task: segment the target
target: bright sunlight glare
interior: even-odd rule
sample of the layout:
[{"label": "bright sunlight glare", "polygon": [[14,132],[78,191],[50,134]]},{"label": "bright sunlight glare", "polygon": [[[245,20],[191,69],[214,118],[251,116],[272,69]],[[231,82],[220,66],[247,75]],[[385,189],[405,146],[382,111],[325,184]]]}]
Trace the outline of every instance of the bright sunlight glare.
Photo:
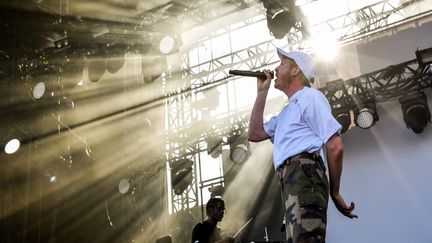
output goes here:
[{"label": "bright sunlight glare", "polygon": [[311,44],[313,49],[313,52],[316,53],[316,54],[319,59],[330,60],[331,60],[337,56],[339,46],[337,41],[335,37],[332,33],[323,33],[313,39]]}]

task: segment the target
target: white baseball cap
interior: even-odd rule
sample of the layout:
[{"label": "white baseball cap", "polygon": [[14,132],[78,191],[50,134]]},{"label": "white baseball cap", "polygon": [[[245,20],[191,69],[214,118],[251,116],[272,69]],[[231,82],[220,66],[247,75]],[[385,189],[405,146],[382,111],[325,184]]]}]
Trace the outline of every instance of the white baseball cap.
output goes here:
[{"label": "white baseball cap", "polygon": [[304,52],[300,51],[293,51],[287,52],[280,48],[277,48],[277,52],[280,57],[286,57],[291,59],[295,61],[295,62],[308,80],[312,81],[313,78],[315,73],[315,65],[313,60],[311,56]]}]

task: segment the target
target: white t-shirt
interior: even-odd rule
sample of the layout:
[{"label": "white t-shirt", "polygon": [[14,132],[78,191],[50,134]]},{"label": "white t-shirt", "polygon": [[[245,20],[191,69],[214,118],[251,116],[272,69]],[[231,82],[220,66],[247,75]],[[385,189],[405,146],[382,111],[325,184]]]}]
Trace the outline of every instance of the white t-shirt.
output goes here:
[{"label": "white t-shirt", "polygon": [[331,108],[326,98],[322,92],[314,88],[304,87],[302,90],[298,91],[290,98],[289,102],[278,115],[271,118],[272,119],[264,124],[264,130],[270,137],[270,139],[274,145],[273,152],[273,157],[275,169],[281,166],[286,159],[302,152],[306,152],[313,153],[319,151],[332,135],[336,133],[340,133],[342,127],[333,116],[331,112]]}]

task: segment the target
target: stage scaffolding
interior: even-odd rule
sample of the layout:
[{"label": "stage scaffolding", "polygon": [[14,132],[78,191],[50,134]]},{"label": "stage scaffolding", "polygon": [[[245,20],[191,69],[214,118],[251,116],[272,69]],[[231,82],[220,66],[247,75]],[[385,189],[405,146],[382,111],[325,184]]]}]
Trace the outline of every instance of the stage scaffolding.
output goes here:
[{"label": "stage scaffolding", "polygon": [[[192,66],[190,52],[182,53],[180,57],[181,67],[180,71],[169,73],[163,78],[165,84],[175,81],[182,83],[182,89],[170,90],[166,84],[164,101],[165,113],[166,155],[167,165],[174,162],[180,158],[188,158],[194,162],[192,169],[193,181],[181,195],[176,195],[171,191],[170,203],[171,207],[169,210],[174,213],[179,211],[193,208],[199,206],[202,190],[206,187],[199,179],[200,153],[208,150],[203,142],[205,137],[211,135],[226,136],[230,133],[240,133],[247,128],[248,112],[239,113],[234,110],[227,111],[227,116],[231,117],[227,125],[225,117],[213,120],[214,124],[211,129],[204,130],[194,134],[190,133],[199,123],[199,110],[194,109],[192,104],[196,99],[196,93],[235,81],[236,77],[230,77],[227,72],[231,69],[257,70],[273,65],[279,60],[275,53],[276,46],[280,46],[278,41],[273,38],[239,50],[230,49],[229,54],[216,57]],[[341,45],[350,44],[381,33],[403,24],[430,16],[432,9],[423,9],[419,11],[412,11],[408,14],[402,12],[408,9],[418,9],[417,5],[424,1],[410,1],[397,6],[392,5],[389,1],[382,1],[325,21],[310,26],[311,32],[330,31],[336,34]],[[264,10],[253,11],[254,15],[227,27],[216,29],[200,41],[210,40],[224,34],[229,34],[254,24],[266,21]],[[292,50],[299,50],[310,51],[310,47],[304,42],[301,31],[294,26],[288,34],[285,41],[285,47]],[[370,87],[370,82],[354,82],[361,86]],[[223,184],[223,178],[217,178],[217,183]],[[370,79],[370,75],[365,75],[360,79]],[[386,89],[381,86],[379,89]]]}]

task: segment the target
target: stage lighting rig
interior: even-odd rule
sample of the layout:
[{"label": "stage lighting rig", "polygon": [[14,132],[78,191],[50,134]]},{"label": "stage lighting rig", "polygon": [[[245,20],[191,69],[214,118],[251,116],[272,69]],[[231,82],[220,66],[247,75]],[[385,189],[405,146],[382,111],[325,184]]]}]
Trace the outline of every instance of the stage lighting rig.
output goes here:
[{"label": "stage lighting rig", "polygon": [[363,129],[367,129],[373,126],[379,119],[377,112],[376,104],[374,96],[370,93],[366,93],[368,94],[364,94],[357,96],[353,97],[354,103],[354,110],[353,108],[354,116],[354,123],[359,127]]},{"label": "stage lighting rig", "polygon": [[53,41],[54,43],[55,48],[54,52],[60,52],[65,50],[69,48],[70,48],[69,41],[67,35],[63,35],[65,36],[62,36]]},{"label": "stage lighting rig", "polygon": [[218,186],[214,186],[210,188],[208,188],[208,189],[211,194],[210,197],[212,198],[219,197],[223,197],[223,196],[225,192],[225,187],[221,185],[216,185]]},{"label": "stage lighting rig", "polygon": [[326,96],[330,104],[332,110],[332,114],[341,125],[342,127],[341,133],[345,133],[348,130],[352,123],[351,110],[353,106],[352,103],[352,98],[348,94],[343,80],[339,79],[338,80],[327,82],[325,89],[320,89]]},{"label": "stage lighting rig", "polygon": [[161,36],[159,40],[159,49],[160,53],[166,55],[174,53],[179,51],[181,44],[182,46],[182,41],[179,35],[170,34],[166,34],[166,35]]},{"label": "stage lighting rig", "polygon": [[234,163],[239,164],[245,162],[250,155],[250,151],[249,150],[250,144],[245,134],[240,134],[242,135],[235,135],[229,138],[228,141],[230,148],[230,158]]},{"label": "stage lighting rig", "polygon": [[428,49],[418,50],[416,52],[416,56],[418,61],[420,65],[430,65],[432,62],[432,48],[426,48]]},{"label": "stage lighting rig", "polygon": [[271,34],[277,39],[281,39],[288,34],[293,27],[299,29],[302,33],[304,38],[309,35],[309,31],[307,30],[306,21],[304,21],[304,16],[300,7],[295,5],[295,1],[291,0],[282,1],[274,0],[263,0],[263,5],[266,9],[267,26]]},{"label": "stage lighting rig", "polygon": [[192,170],[194,163],[192,160],[185,158],[175,161],[170,163],[171,173],[171,182],[173,190],[175,195],[181,195],[187,188],[192,182],[193,179]]},{"label": "stage lighting rig", "polygon": [[341,133],[345,133],[349,128],[351,124],[351,113],[349,108],[347,107],[342,106],[339,108],[333,108],[332,106],[332,113],[333,115],[342,127]]},{"label": "stage lighting rig", "polygon": [[428,122],[431,123],[431,115],[426,96],[424,92],[420,92],[412,94],[406,95],[400,98],[399,101],[401,105],[403,116],[404,121],[408,129],[412,129],[414,133],[422,133]]}]

